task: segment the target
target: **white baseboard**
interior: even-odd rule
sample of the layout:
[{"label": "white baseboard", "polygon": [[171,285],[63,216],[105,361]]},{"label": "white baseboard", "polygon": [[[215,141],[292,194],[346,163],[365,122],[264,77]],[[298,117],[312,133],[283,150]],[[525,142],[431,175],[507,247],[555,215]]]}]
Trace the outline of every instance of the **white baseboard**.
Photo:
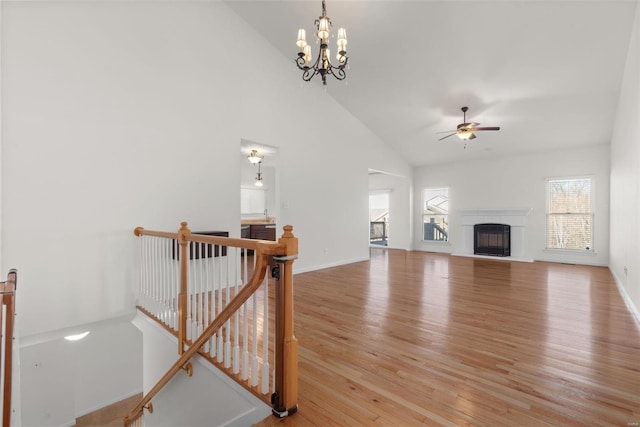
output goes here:
[{"label": "white baseboard", "polygon": [[609,269],[615,282],[619,292],[623,300],[635,319],[640,326],[640,312],[631,299],[622,283],[622,282],[616,274],[614,270],[609,265]]},{"label": "white baseboard", "polygon": [[303,273],[334,267],[345,265],[358,262],[366,261],[370,260],[368,256],[366,257],[358,258],[347,260],[337,261],[337,262],[325,264],[297,269],[296,269],[294,263],[294,274]]}]

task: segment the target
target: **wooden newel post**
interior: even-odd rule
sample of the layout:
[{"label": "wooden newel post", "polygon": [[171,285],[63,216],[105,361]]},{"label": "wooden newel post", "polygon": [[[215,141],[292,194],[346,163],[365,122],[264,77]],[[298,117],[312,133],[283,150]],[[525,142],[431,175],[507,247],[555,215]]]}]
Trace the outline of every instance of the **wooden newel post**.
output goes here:
[{"label": "wooden newel post", "polygon": [[272,397],[273,414],[279,417],[284,417],[297,412],[298,382],[298,357],[297,340],[294,333],[293,286],[293,263],[298,256],[298,240],[292,233],[293,228],[290,224],[283,227],[284,231],[278,242],[285,247],[285,254],[274,256],[274,260],[279,263],[276,278],[276,304],[275,308],[276,324],[276,342],[275,357],[276,377],[275,392]]},{"label": "wooden newel post", "polygon": [[190,235],[191,231],[187,226],[187,222],[181,222],[181,227],[178,233],[178,241],[180,248],[180,291],[178,297],[178,354],[183,354],[186,340],[187,322],[187,303],[188,277],[187,273],[188,269],[188,263],[189,255],[186,237]]},{"label": "wooden newel post", "polygon": [[2,387],[3,397],[3,403],[2,426],[9,426],[11,418],[12,390],[13,339],[14,333],[15,299],[15,294],[17,286],[17,270],[11,269],[8,275],[7,280],[2,289],[2,297],[3,302],[6,306],[6,320],[4,342],[5,351],[4,368],[4,383]]}]

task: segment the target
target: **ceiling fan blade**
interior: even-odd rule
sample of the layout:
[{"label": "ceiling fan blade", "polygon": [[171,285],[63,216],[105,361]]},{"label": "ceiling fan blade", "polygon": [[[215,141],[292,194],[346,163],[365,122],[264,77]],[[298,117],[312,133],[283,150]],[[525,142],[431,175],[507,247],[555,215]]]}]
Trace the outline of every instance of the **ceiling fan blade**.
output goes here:
[{"label": "ceiling fan blade", "polygon": [[500,127],[477,127],[472,130],[477,131],[486,131],[484,130],[491,131],[496,131],[500,130]]},{"label": "ceiling fan blade", "polygon": [[454,132],[450,134],[439,139],[437,140],[440,141],[444,139],[448,138],[456,134],[456,132]]},{"label": "ceiling fan blade", "polygon": [[436,132],[436,134],[448,133],[453,132],[454,132],[455,134],[456,130],[447,130],[449,131],[444,131]]},{"label": "ceiling fan blade", "polygon": [[475,139],[476,137],[476,136],[473,132],[470,137],[469,136],[468,140]]},{"label": "ceiling fan blade", "polygon": [[474,128],[481,123],[473,122],[466,122],[458,125],[457,124],[457,129],[467,128]]}]

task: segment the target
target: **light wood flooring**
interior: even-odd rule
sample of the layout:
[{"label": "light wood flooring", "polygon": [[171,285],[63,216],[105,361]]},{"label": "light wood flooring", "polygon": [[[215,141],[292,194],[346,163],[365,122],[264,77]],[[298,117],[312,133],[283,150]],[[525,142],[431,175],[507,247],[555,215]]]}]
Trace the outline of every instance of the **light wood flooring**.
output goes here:
[{"label": "light wood flooring", "polygon": [[449,256],[440,254],[372,248],[372,260],[294,276],[295,330],[299,345],[299,411],[281,420],[271,416],[259,426],[361,426],[467,425],[490,426],[640,426],[640,327],[626,307],[607,268],[538,262],[526,263]]},{"label": "light wood flooring", "polygon": [[76,419],[75,427],[122,427],[124,416],[129,413],[142,398],[142,394],[140,393],[88,414]]}]

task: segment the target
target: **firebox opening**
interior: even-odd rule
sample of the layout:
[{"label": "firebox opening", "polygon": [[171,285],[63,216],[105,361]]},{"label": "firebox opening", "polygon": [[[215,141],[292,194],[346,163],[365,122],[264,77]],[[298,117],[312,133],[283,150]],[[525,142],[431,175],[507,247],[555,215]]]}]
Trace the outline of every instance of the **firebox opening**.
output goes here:
[{"label": "firebox opening", "polygon": [[474,225],[474,254],[479,255],[501,256],[500,257],[510,256],[510,225],[502,224],[485,223],[487,224],[478,224]]}]

